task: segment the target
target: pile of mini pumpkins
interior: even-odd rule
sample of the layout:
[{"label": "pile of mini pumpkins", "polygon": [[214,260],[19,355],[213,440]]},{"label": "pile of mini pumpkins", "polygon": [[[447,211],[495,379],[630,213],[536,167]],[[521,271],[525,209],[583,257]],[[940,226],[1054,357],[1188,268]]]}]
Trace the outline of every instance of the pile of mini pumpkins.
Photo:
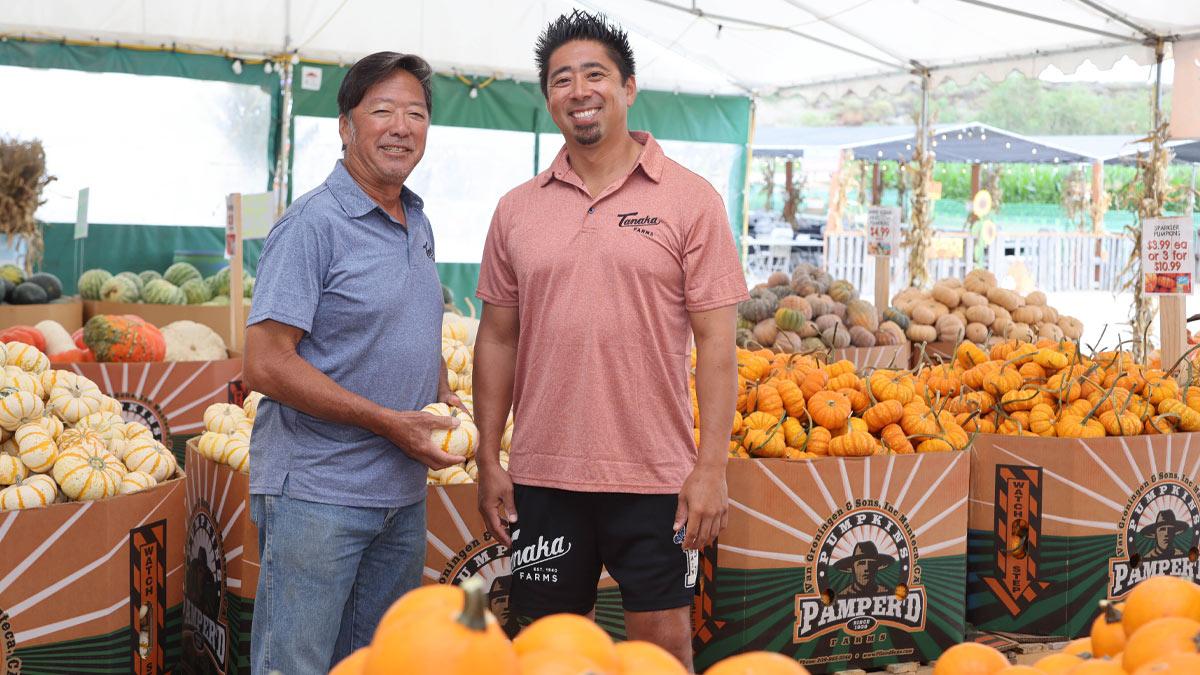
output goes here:
[{"label": "pile of mini pumpkins", "polygon": [[1061,314],[1047,303],[1046,295],[1040,291],[1033,291],[1024,296],[1014,291],[998,287],[994,275],[986,270],[973,270],[962,280],[953,278],[940,280],[929,291],[911,287],[900,291],[892,300],[892,307],[883,311],[882,318],[897,324],[913,343],[937,342],[956,342],[962,339],[985,345],[991,338],[1030,341],[1037,339],[1064,340],[1078,340],[1082,334],[1082,324],[1078,319]]},{"label": "pile of mini pumpkins", "polygon": [[[825,364],[811,355],[773,353],[767,349],[753,350],[737,349],[738,385],[737,404],[729,447],[730,457],[808,459],[826,456],[858,456],[963,450],[969,445],[970,435],[953,413],[940,404],[921,377],[908,370],[878,369],[860,375],[848,359]],[[691,399],[694,419],[699,425],[699,408],[693,380]],[[699,445],[699,430],[693,432]]]},{"label": "pile of mini pumpkins", "polygon": [[950,648],[935,662],[933,675],[959,675],[963,673],[982,675],[1036,675],[1050,673],[1069,675],[1193,675],[1200,672],[1200,587],[1185,579],[1168,576],[1155,576],[1140,582],[1130,593],[1124,603],[1112,604],[1102,600],[1100,614],[1092,624],[1090,635],[1069,643],[1063,651],[1045,656],[1031,666],[1011,666],[1004,655],[992,648],[978,643],[964,643]]},{"label": "pile of mini pumpkins", "polygon": [[249,473],[249,446],[258,405],[264,395],[252,391],[245,399],[242,405],[228,404],[212,404],[205,410],[204,417],[205,432],[198,438],[197,449],[200,454],[216,462],[228,465],[235,470],[244,473]]},{"label": "pile of mini pumpkins", "polygon": [[[481,578],[475,575],[459,586],[438,584],[417,588],[396,601],[380,620],[370,645],[357,650],[334,667],[329,675],[477,675],[484,672],[499,675],[563,675],[569,673],[600,675],[684,675],[687,671],[672,655],[656,645],[636,640],[614,644],[606,632],[589,619],[574,614],[560,614],[543,617],[523,629],[511,642],[488,609],[487,591]],[[808,671],[794,661],[776,653],[753,652],[732,657],[710,667],[706,675],[807,675]]]},{"label": "pile of mini pumpkins", "polygon": [[1119,351],[1102,351],[1088,356],[1080,353],[1077,342],[1042,339],[1034,343],[1012,340],[997,342],[988,352],[971,342],[960,342],[951,361],[922,368],[916,377],[925,393],[937,408],[950,412],[965,431],[1026,436],[1081,438],[1200,431],[1200,386],[1182,387],[1162,370],[1139,366],[1130,354]]},{"label": "pile of mini pumpkins", "polygon": [[738,327],[736,340],[739,347],[764,348],[783,353],[827,353],[833,349],[902,344],[905,339],[902,327],[891,321],[881,321],[871,302],[859,299],[857,290],[849,281],[832,279],[827,272],[811,265],[803,264],[795,269],[790,277],[784,272],[772,273],[767,282],[751,289],[750,298],[738,305]]},{"label": "pile of mini pumpkins", "polygon": [[121,416],[121,402],[104,394],[94,382],[71,371],[51,369],[48,357],[34,347],[17,341],[0,344],[0,511],[41,507],[68,500],[87,501],[140,492],[176,476],[178,468],[174,454],[154,438],[150,429],[140,423],[127,423]]}]

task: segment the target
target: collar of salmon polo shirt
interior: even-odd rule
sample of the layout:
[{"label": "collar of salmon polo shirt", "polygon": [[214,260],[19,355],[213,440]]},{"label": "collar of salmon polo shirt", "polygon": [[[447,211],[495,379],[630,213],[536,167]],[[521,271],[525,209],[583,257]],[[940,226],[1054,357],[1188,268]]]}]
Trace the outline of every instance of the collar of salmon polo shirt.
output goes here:
[{"label": "collar of salmon polo shirt", "polygon": [[[665,156],[660,146],[649,132],[631,130],[630,134],[643,148],[633,168],[641,167],[646,176],[657,184],[661,179]],[[582,179],[571,167],[568,158],[567,146],[564,145],[547,171],[543,172],[539,177],[538,185],[543,188],[554,178],[587,191]]]},{"label": "collar of salmon polo shirt", "polygon": [[[363,189],[346,170],[343,161],[339,159],[333,171],[325,181],[331,193],[348,216],[352,218],[360,218],[376,208],[394,222],[399,223],[382,209]],[[417,210],[423,210],[423,200],[406,186],[401,190],[401,204],[406,208]]]}]

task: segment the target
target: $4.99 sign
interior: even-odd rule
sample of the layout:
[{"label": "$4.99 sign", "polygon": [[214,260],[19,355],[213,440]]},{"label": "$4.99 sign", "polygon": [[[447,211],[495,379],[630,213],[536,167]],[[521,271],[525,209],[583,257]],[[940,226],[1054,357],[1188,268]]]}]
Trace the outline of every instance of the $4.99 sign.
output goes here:
[{"label": "$4.99 sign", "polygon": [[889,207],[871,206],[868,212],[867,229],[867,254],[873,256],[890,257],[899,243],[900,235],[899,221],[900,211],[897,207]]},{"label": "$4.99 sign", "polygon": [[1148,218],[1143,222],[1142,239],[1142,256],[1144,292],[1152,294],[1192,294],[1195,268],[1193,245],[1194,235],[1191,217],[1171,217],[1167,218]]}]

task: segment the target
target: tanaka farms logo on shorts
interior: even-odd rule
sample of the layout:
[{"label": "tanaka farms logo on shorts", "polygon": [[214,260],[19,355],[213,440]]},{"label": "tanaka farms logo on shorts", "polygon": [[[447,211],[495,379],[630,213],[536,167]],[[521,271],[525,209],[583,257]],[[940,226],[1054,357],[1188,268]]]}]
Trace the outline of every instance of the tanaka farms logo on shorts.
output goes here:
[{"label": "tanaka farms logo on shorts", "polygon": [[502,627],[511,638],[516,634],[518,627],[516,620],[508,611],[511,580],[508,553],[508,548],[493,538],[490,532],[485,532],[482,540],[474,539],[469,542],[448,561],[438,579],[438,583],[458,585],[475,575],[480,576],[488,586],[489,609]]},{"label": "tanaka farms logo on shorts", "polygon": [[18,675],[21,671],[21,659],[14,656],[16,644],[15,633],[6,610],[0,609],[0,664],[3,668],[3,675]]},{"label": "tanaka farms logo on shorts", "polygon": [[794,642],[800,643],[831,630],[840,629],[856,634],[867,634],[882,624],[917,631],[924,629],[926,610],[926,590],[921,586],[915,538],[904,517],[892,505],[874,500],[860,500],[854,507],[841,510],[826,522],[818,532],[808,559],[806,589],[810,592],[795,596]]},{"label": "tanaka farms logo on shorts", "polygon": [[202,500],[196,504],[188,529],[186,548],[188,560],[185,579],[183,608],[184,642],[184,656],[209,660],[217,672],[226,672],[229,633],[226,616],[225,580],[226,576],[225,555],[222,539],[207,503]]},{"label": "tanaka farms logo on shorts", "polygon": [[1197,485],[1187,477],[1177,473],[1158,473],[1136,490],[1127,504],[1120,523],[1118,557],[1110,560],[1109,599],[1122,598],[1139,582],[1151,576],[1172,575],[1200,582],[1200,566],[1197,547],[1200,543],[1200,511],[1197,504]]},{"label": "tanaka farms logo on shorts", "polygon": [[122,407],[122,418],[127,422],[135,422],[140,423],[148,427],[156,440],[166,445],[170,446],[170,432],[166,417],[158,406],[149,400],[131,393],[115,393],[111,396],[118,400]]}]

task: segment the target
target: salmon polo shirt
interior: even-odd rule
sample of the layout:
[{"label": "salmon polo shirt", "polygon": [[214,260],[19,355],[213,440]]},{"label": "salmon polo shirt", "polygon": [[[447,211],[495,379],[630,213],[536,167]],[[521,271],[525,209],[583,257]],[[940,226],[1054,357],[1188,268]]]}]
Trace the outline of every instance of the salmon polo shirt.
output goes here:
[{"label": "salmon polo shirt", "polygon": [[550,167],[499,200],[485,244],[477,297],[493,305],[518,308],[520,329],[514,392],[514,429],[509,470],[515,483],[585,492],[677,493],[695,464],[696,454],[688,382],[691,313],[733,305],[749,296],[722,199],[707,181],[666,157],[650,133],[631,133],[644,148],[631,172],[594,199],[570,165],[565,146]]}]

